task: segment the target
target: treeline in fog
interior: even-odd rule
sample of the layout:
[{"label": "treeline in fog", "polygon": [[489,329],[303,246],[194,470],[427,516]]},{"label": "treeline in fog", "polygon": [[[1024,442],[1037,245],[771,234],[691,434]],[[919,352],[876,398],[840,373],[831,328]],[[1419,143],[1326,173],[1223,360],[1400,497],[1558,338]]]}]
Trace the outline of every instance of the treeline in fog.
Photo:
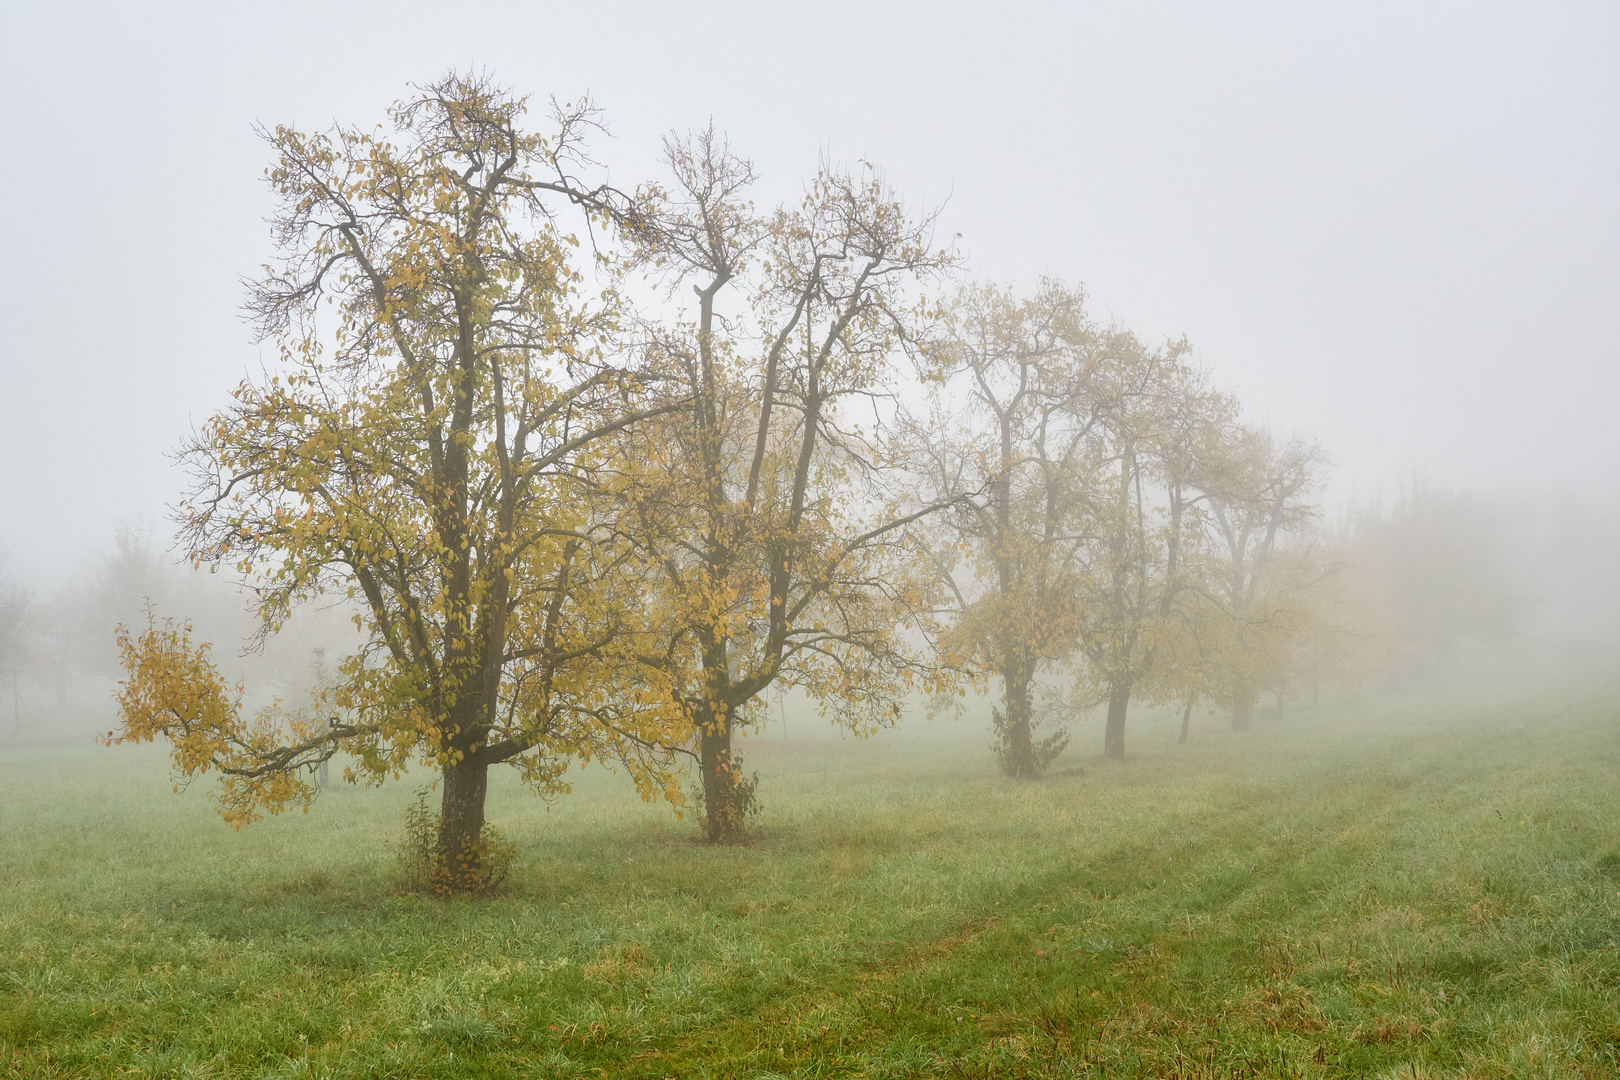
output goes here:
[{"label": "treeline in fog", "polygon": [[[1323,509],[1329,454],[1308,438],[1254,422],[1182,340],[1151,341],[1091,312],[1083,287],[1048,279],[1027,290],[973,280],[934,213],[908,206],[873,166],[824,163],[796,200],[761,207],[753,166],[711,129],[667,140],[663,175],[629,190],[605,184],[588,151],[598,118],[588,105],[559,108],[539,135],[520,101],[483,79],[450,75],[393,108],[389,129],[268,130],[275,258],[247,298],[257,337],[274,359],[181,447],[190,485],[175,510],[178,558],[220,574],[174,569],[131,529],[94,577],[49,598],[6,591],[1,667],[16,697],[77,678],[119,679],[117,740],[168,740],[180,772],[221,772],[221,810],[239,824],[313,799],[314,774],[339,754],[351,778],[380,780],[422,763],[441,778],[433,874],[448,891],[488,881],[487,770],[509,763],[542,793],[562,793],[571,761],[622,763],[643,795],[688,808],[712,841],[742,836],[755,787],[736,752],[738,736],[763,719],[766,693],[795,687],[846,729],[865,734],[896,721],[920,693],[942,704],[985,689],[1002,768],[1035,779],[1077,737],[1080,714],[1103,711],[1102,752],[1124,756],[1134,709],[1161,708],[1223,712],[1241,732],[1261,702],[1391,688],[1532,635],[1555,573],[1501,505],[1423,481],[1331,517]],[[253,688],[237,649],[257,645]],[[243,594],[201,583],[243,579]]]},{"label": "treeline in fog", "polygon": [[0,564],[0,687],[4,688],[3,728],[34,733],[67,732],[82,736],[92,725],[104,731],[110,719],[113,690],[126,675],[116,636],[118,627],[144,625],[149,611],[161,612],[190,624],[199,640],[212,642],[220,668],[256,700],[302,695],[317,680],[325,654],[352,651],[356,639],[349,612],[312,607],[300,612],[295,623],[274,634],[264,634],[237,580],[180,562],[146,523],[137,521],[117,525],[103,550],[84,556],[84,574],[63,584],[26,587]]}]

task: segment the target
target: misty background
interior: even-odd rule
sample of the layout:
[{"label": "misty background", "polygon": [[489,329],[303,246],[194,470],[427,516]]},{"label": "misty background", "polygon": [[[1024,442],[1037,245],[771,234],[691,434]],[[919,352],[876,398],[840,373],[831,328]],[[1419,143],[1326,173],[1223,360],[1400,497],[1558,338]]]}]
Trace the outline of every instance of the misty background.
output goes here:
[{"label": "misty background", "polygon": [[[261,361],[239,312],[241,284],[270,253],[263,171],[270,154],[252,126],[379,122],[388,103],[453,66],[487,68],[522,94],[594,97],[614,134],[592,148],[624,188],[653,175],[661,135],[712,121],[760,168],[760,203],[791,197],[825,155],[874,161],[915,204],[940,204],[976,276],[1028,286],[1044,273],[1086,283],[1094,309],[1154,338],[1189,335],[1198,357],[1262,425],[1317,438],[1334,463],[1323,528],[1348,534],[1370,513],[1392,516],[1411,490],[1448,491],[1467,503],[1454,532],[1478,539],[1528,614],[1516,637],[1544,651],[1588,651],[1597,663],[1620,626],[1620,447],[1611,413],[1620,389],[1615,320],[1620,284],[1620,14],[1612,4],[1368,4],[1333,10],[1249,3],[1240,11],[1193,4],[699,6],[492,4],[452,15],[436,4],[15,6],[0,13],[0,125],[8,168],[0,171],[0,405],[0,601],[55,612],[49,632],[72,642],[77,671],[112,677],[110,623],[146,595],[162,596],[223,638],[250,628],[224,594],[172,567],[164,512],[183,482],[167,456]],[[266,664],[291,686],[313,648],[342,643],[342,619],[315,620]],[[47,713],[54,676],[39,668],[22,687],[35,713]]]}]

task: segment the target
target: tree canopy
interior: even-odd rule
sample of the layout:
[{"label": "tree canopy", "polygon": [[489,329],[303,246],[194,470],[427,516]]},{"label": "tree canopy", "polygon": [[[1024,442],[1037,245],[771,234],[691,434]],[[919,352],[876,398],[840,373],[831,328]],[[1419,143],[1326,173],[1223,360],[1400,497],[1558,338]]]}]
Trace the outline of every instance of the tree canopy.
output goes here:
[{"label": "tree canopy", "polygon": [[589,296],[573,263],[579,241],[561,226],[558,207],[578,208],[580,228],[637,227],[630,199],[574,177],[594,115],[588,106],[558,108],[546,138],[521,128],[525,103],[476,78],[448,76],[392,110],[389,135],[342,127],[311,135],[280,127],[264,133],[277,159],[267,175],[280,204],[272,223],[280,258],[250,288],[248,310],[277,359],[265,377],[244,381],[183,450],[198,483],[181,509],[183,542],[194,561],[233,565],[251,582],[265,632],[273,633],[300,603],[351,602],[366,642],[341,664],[317,719],[271,708],[249,719],[187,627],[161,623],[121,638],[130,679],[120,700],[125,724],[115,739],[171,738],[181,772],[221,771],[226,818],[238,823],[311,800],[310,768],[342,750],[354,775],[377,781],[420,761],[443,777],[442,859],[457,888],[477,877],[487,768],[510,762],[543,791],[559,791],[568,758],[624,759],[649,794],[673,784],[634,694],[625,694],[609,651],[635,598],[595,492],[621,446],[609,437],[669,406],[643,407],[635,361],[609,347],[619,305],[611,290]]}]

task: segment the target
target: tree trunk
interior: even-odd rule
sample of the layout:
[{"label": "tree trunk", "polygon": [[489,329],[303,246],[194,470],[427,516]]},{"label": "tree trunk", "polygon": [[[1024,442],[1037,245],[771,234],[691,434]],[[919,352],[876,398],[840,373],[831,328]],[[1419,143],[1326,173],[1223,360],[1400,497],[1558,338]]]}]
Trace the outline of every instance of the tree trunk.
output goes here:
[{"label": "tree trunk", "polygon": [[743,819],[747,810],[748,792],[737,774],[732,745],[732,727],[730,715],[726,714],[717,720],[703,724],[700,742],[700,762],[704,801],[703,829],[708,839],[715,843],[734,843],[742,838]]},{"label": "tree trunk", "polygon": [[1039,774],[1033,744],[1029,691],[1031,676],[1028,666],[1020,660],[1011,660],[1004,668],[1004,700],[1005,712],[1003,720],[1002,749],[1006,771],[1015,778],[1029,780],[1037,779]]},{"label": "tree trunk", "polygon": [[1245,697],[1233,705],[1231,730],[1235,732],[1244,732],[1249,730],[1250,724],[1251,702]]},{"label": "tree trunk", "polygon": [[1125,724],[1132,688],[1128,682],[1122,683],[1111,683],[1105,732],[1105,756],[1121,760],[1124,756]]},{"label": "tree trunk", "polygon": [[1183,745],[1187,743],[1189,732],[1190,716],[1194,703],[1194,698],[1190,696],[1188,699],[1184,709],[1178,741],[1178,745]]},{"label": "tree trunk", "polygon": [[439,841],[446,887],[453,892],[472,891],[484,884],[481,843],[487,785],[488,765],[482,762],[465,761],[444,769]]}]

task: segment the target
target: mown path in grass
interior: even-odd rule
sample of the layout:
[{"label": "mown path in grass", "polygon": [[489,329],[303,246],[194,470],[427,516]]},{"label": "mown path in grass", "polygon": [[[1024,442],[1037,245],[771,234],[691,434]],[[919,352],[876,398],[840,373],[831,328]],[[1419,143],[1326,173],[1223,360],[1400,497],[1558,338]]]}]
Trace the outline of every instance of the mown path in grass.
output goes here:
[{"label": "mown path in grass", "polygon": [[155,758],[101,751],[0,756],[0,1075],[321,1076],[1073,1075],[1078,1076],[1620,1076],[1620,725],[1612,691],[1489,705],[1405,704],[1273,719],[1245,737],[1204,728],[1187,748],[1143,723],[1126,763],[1076,759],[1086,769],[1025,786],[995,775],[980,740],[922,727],[866,742],[754,742],[766,810],[756,844],[718,851],[689,842],[691,826],[629,800],[621,783],[596,778],[549,813],[511,787],[497,792],[492,813],[528,857],[505,898],[444,904],[392,894],[385,850],[409,791],[334,791],[307,817],[266,821],[237,836],[218,824],[198,791],[174,799]]}]

